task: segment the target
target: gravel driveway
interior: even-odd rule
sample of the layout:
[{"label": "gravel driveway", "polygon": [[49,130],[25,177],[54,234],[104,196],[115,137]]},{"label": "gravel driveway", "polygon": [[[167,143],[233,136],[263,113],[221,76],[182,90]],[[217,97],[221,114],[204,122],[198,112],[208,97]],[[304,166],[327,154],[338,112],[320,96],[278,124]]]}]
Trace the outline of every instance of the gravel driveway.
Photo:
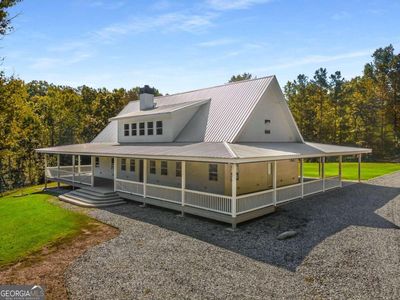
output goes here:
[{"label": "gravel driveway", "polygon": [[[191,216],[178,217],[175,212],[153,207],[142,208],[135,203],[104,209],[90,209],[89,214],[99,220],[120,228],[120,236],[90,250],[73,263],[66,274],[67,288],[72,299],[273,299],[327,299],[400,299],[400,172],[359,184],[352,184],[343,188],[312,196],[280,207],[276,213],[242,224],[236,232],[226,231],[227,225]],[[297,236],[288,240],[276,240],[277,234],[290,229],[300,232]]]}]

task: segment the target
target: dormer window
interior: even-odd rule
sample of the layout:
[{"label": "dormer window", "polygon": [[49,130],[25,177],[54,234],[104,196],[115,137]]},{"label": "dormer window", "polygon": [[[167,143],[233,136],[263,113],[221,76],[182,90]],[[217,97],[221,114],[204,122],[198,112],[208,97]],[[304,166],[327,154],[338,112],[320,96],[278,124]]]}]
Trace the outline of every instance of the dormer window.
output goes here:
[{"label": "dormer window", "polygon": [[139,124],[139,133],[141,136],[145,135],[145,124],[146,123],[142,122],[140,123]]},{"label": "dormer window", "polygon": [[161,121],[157,121],[156,124],[156,134],[158,135],[162,135],[163,133],[163,122]]},{"label": "dormer window", "polygon": [[136,136],[137,134],[137,125],[136,123],[132,123],[131,126],[131,134],[132,136]]},{"label": "dormer window", "polygon": [[149,135],[153,135],[154,131],[154,123],[152,122],[147,122],[147,134]]},{"label": "dormer window", "polygon": [[129,136],[129,124],[124,124],[124,136]]}]

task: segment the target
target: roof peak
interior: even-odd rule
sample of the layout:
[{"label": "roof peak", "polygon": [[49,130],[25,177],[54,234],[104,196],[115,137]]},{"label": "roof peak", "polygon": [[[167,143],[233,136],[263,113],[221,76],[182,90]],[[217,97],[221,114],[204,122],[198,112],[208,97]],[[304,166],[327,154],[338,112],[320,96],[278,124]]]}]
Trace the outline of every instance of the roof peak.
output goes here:
[{"label": "roof peak", "polygon": [[179,92],[177,93],[160,96],[155,97],[155,99],[159,99],[164,97],[168,97],[178,95],[195,92],[198,91],[210,89],[220,87],[231,85],[239,84],[243,83],[265,79],[273,77],[275,77],[275,75],[270,75],[266,76],[243,80],[232,82],[230,82],[218,85],[207,87],[191,90],[183,92]]}]

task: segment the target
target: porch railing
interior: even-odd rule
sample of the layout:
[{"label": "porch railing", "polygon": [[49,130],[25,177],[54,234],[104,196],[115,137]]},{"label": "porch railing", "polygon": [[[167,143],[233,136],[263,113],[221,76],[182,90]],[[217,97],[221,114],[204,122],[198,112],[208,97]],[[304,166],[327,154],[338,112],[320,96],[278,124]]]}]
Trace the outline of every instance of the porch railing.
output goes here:
[{"label": "porch railing", "polygon": [[[266,207],[283,203],[295,199],[341,186],[341,181],[339,176],[322,179],[316,179],[292,185],[277,188],[275,191],[271,189],[258,192],[236,196],[236,215],[238,215]],[[159,200],[206,210],[223,214],[233,215],[233,198],[230,196],[185,189],[174,187],[146,183],[146,197]],[[90,185],[92,178],[92,170],[91,165],[82,165],[79,173],[77,166],[75,169],[71,166],[47,167],[46,174],[47,178],[60,179],[66,181]],[[115,183],[116,191],[126,193],[143,197],[145,188],[144,183],[123,179],[116,178]],[[181,200],[184,196],[184,201]]]},{"label": "porch railing", "polygon": [[91,165],[81,165],[80,172],[78,166],[72,167],[74,166],[47,167],[46,172],[46,176],[50,179],[60,179],[65,181],[87,185],[91,185],[92,175],[92,169]]}]

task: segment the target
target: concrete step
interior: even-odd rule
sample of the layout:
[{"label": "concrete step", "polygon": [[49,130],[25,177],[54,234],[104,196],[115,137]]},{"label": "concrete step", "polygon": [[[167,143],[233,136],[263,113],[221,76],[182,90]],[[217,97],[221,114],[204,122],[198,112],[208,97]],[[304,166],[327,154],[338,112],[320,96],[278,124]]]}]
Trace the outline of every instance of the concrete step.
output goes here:
[{"label": "concrete step", "polygon": [[119,195],[115,192],[107,190],[97,190],[94,188],[86,189],[88,188],[81,188],[83,189],[78,189],[62,195],[58,198],[63,201],[64,201],[78,205],[88,207],[102,207],[106,206],[117,205],[125,203],[125,201],[119,197]]},{"label": "concrete step", "polygon": [[91,188],[83,188],[75,190],[77,192],[86,194],[96,196],[108,196],[115,195],[117,194],[113,191],[106,191],[98,190]]},{"label": "concrete step", "polygon": [[69,194],[65,194],[69,197],[72,198],[89,203],[109,203],[117,201],[121,201],[122,199],[118,197],[103,199],[92,199],[88,198],[85,196],[73,194],[67,193]]},{"label": "concrete step", "polygon": [[66,202],[80,206],[85,207],[105,207],[109,206],[120,205],[125,203],[125,201],[121,200],[123,199],[110,202],[108,202],[104,203],[99,201],[99,202],[92,203],[85,201],[87,200],[82,200],[75,198],[67,196],[67,194],[65,194],[59,196],[59,199],[65,202]]},{"label": "concrete step", "polygon": [[82,198],[86,198],[92,200],[99,201],[106,200],[110,200],[119,199],[118,193],[117,195],[116,193],[114,194],[105,196],[99,195],[89,194],[80,192],[80,190],[75,190],[77,191],[70,192],[67,194],[72,196],[74,195]]}]

